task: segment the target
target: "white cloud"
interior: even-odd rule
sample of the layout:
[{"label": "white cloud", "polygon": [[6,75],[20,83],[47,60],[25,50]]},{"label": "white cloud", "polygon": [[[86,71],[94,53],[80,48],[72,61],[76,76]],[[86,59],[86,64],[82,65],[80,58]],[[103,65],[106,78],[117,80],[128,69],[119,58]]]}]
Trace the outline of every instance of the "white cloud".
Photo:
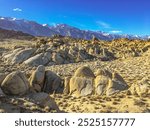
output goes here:
[{"label": "white cloud", "polygon": [[23,10],[19,8],[14,8],[13,11],[21,12]]},{"label": "white cloud", "polygon": [[112,33],[116,33],[114,34],[121,33],[123,32],[120,30],[113,30],[109,32]]},{"label": "white cloud", "polygon": [[111,27],[110,24],[107,23],[103,21],[99,21],[95,22],[98,23],[96,24],[103,28],[108,29],[112,28]]}]

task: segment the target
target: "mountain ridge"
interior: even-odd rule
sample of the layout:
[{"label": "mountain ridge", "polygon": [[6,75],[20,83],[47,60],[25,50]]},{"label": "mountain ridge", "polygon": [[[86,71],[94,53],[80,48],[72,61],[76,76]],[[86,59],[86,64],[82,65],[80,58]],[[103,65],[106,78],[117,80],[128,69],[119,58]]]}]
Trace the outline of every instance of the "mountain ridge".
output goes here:
[{"label": "mountain ridge", "polygon": [[0,28],[0,39],[8,39],[6,38],[10,39],[8,38],[16,39],[29,40],[35,37],[29,34],[25,33],[24,33],[20,31],[7,30],[5,29]]},{"label": "mountain ridge", "polygon": [[88,40],[93,38],[94,37],[95,37],[101,40],[111,40],[120,38],[137,39],[145,39],[145,40],[150,38],[150,36],[143,36],[143,37],[135,35],[116,34],[112,34],[100,31],[82,30],[76,27],[71,26],[67,24],[59,24],[52,26],[51,26],[47,24],[40,24],[34,21],[24,20],[26,19],[20,19],[9,17],[1,17],[0,15],[0,28],[6,29],[9,30],[22,31],[23,33],[27,33],[34,36],[45,36],[50,37],[57,34],[64,36],[69,36],[75,38],[87,39]]}]

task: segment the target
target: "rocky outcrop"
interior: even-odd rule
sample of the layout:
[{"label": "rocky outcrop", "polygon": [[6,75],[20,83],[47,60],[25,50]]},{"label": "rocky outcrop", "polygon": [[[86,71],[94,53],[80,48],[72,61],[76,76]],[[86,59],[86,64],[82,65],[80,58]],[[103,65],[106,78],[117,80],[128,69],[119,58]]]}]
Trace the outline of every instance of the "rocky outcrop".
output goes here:
[{"label": "rocky outcrop", "polygon": [[109,96],[119,92],[127,89],[128,88],[126,83],[123,79],[119,74],[114,72],[112,74],[110,71],[106,70],[98,70],[96,74],[95,83],[95,92],[99,95],[105,95]]},{"label": "rocky outcrop", "polygon": [[119,58],[121,59],[133,57],[137,57],[148,51],[149,47],[149,42],[138,40],[118,39],[119,40],[106,41],[96,40],[96,42],[92,40],[92,41],[77,39],[72,39],[67,37],[55,38],[57,37],[54,37],[50,38],[43,38],[42,37],[40,41],[38,37],[37,40],[34,44],[36,44],[28,47],[23,46],[19,48],[12,51],[9,51],[3,55],[4,60],[9,62],[12,63],[22,63],[31,66],[46,65],[44,66],[58,64],[56,65],[63,64],[74,63],[88,61],[86,60],[99,59],[102,61],[108,61],[115,60]]},{"label": "rocky outcrop", "polygon": [[3,81],[1,85],[1,88],[6,95],[10,95],[19,96],[24,95],[26,92],[27,94],[27,92],[29,88],[29,84],[27,79],[24,74],[20,71],[15,71],[17,72],[13,72],[6,76],[6,77]]},{"label": "rocky outcrop", "polygon": [[114,60],[115,58],[114,54],[109,51],[105,48],[103,49],[102,50],[102,56],[99,58],[103,61],[105,61]]},{"label": "rocky outcrop", "polygon": [[31,77],[29,78],[31,89],[32,90],[36,92],[41,92],[44,85],[45,75],[45,67],[43,65],[39,65],[41,66],[38,66],[36,70],[32,73]]},{"label": "rocky outcrop", "polygon": [[112,72],[109,71],[104,69],[102,70],[97,70],[97,71],[94,76],[94,74],[91,69],[86,66],[82,66],[84,67],[80,67],[77,69],[72,77],[67,77],[65,78],[64,87],[64,93],[70,93],[71,95],[80,96],[84,96],[94,94],[94,93],[98,95],[105,95],[109,96],[120,92],[125,90],[128,89],[126,82],[123,79],[118,73]]},{"label": "rocky outcrop", "polygon": [[5,60],[6,58],[6,60],[11,62],[12,60],[18,52],[22,50],[22,48],[18,48],[14,50],[7,53],[4,53],[3,56]]},{"label": "rocky outcrop", "polygon": [[69,78],[65,80],[65,88],[64,88],[66,91],[67,92],[69,91],[70,94],[76,96],[85,96],[89,95],[93,93],[94,88],[93,84],[94,78],[95,77],[91,69],[86,66],[85,66],[78,68],[73,76],[73,78],[72,76],[69,80]]},{"label": "rocky outcrop", "polygon": [[45,70],[45,67],[43,65],[39,65],[41,66],[38,66],[36,70],[32,72],[32,74],[29,79],[31,88],[31,91],[36,92],[45,92],[49,94],[56,93],[62,93],[63,91],[62,79],[55,73],[49,70]]},{"label": "rocky outcrop", "polygon": [[17,53],[16,54],[12,60],[13,65],[14,64],[19,63],[21,63],[31,57],[32,55],[35,51],[35,49],[29,48],[28,49],[22,50]]},{"label": "rocky outcrop", "polygon": [[63,58],[60,53],[54,53],[52,59],[53,57],[53,61],[57,64],[63,64],[65,60]]},{"label": "rocky outcrop", "polygon": [[64,88],[63,93],[65,94],[69,94],[70,90],[70,81],[71,77],[65,77],[64,82]]},{"label": "rocky outcrop", "polygon": [[60,77],[56,74],[53,72],[49,70],[46,70],[45,75],[45,79],[44,86],[42,90],[43,92],[50,93],[62,93],[63,91],[62,81]]},{"label": "rocky outcrop", "polygon": [[92,88],[94,88],[93,85],[93,79],[83,78],[85,77],[81,78],[83,77],[72,77],[70,80],[70,94],[76,96],[84,96],[91,95],[94,89]]},{"label": "rocky outcrop", "polygon": [[94,78],[95,76],[91,69],[89,67],[85,66],[81,67],[80,67],[75,71],[74,76],[77,77],[81,77],[90,78]]},{"label": "rocky outcrop", "polygon": [[[45,65],[49,63],[50,62],[47,56],[47,53],[46,55],[42,53],[38,54],[32,57],[25,61],[23,62],[27,65],[34,66]],[[49,54],[49,56],[50,56],[50,55]]]}]

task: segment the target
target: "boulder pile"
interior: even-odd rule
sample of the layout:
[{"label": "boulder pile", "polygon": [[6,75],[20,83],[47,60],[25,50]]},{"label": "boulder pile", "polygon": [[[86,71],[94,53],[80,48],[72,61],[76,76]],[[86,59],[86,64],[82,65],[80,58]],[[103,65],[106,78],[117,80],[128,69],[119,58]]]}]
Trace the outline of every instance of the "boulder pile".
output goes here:
[{"label": "boulder pile", "polygon": [[38,93],[43,92],[48,94],[59,93],[63,93],[78,96],[85,96],[93,94],[101,95],[105,95],[109,96],[124,90],[128,89],[126,82],[123,79],[118,73],[112,72],[104,69],[100,69],[94,74],[92,70],[87,66],[83,66],[78,68],[73,75],[74,76],[66,77],[63,79],[55,73],[50,70],[46,70],[44,66],[40,64],[32,73],[29,79],[27,79],[23,72],[19,71],[13,72],[9,74],[6,76],[1,74],[1,87],[2,91],[1,92],[5,93],[7,95],[18,96],[22,96],[29,93]]},{"label": "boulder pile", "polygon": [[40,65],[48,66],[53,65],[65,64],[78,62],[87,60],[93,58],[93,56],[88,53],[85,48],[83,48],[79,49],[79,48],[73,45],[65,45],[59,44],[57,45],[54,41],[53,45],[51,42],[51,44],[49,43],[45,45],[42,44],[39,48],[32,47],[34,48],[18,48],[12,51],[8,52],[4,54],[3,55],[3,59],[7,62],[11,63],[12,64],[23,64],[31,66],[36,66],[36,67]]},{"label": "boulder pile", "polygon": [[105,95],[109,96],[120,92],[128,89],[128,87],[126,83],[123,79],[118,73],[112,72],[109,71],[104,69],[102,70],[98,70],[94,76],[94,74],[91,69],[86,66],[84,66],[79,68],[78,68],[75,73],[72,77],[67,77],[65,78],[64,89],[64,93],[70,93],[71,95],[80,96],[84,96],[94,94],[101,95]]},{"label": "boulder pile", "polygon": [[49,70],[45,70],[45,67],[41,65],[39,66],[38,66],[36,70],[32,72],[32,74],[28,80],[24,73],[20,71],[16,71],[11,73],[7,75],[3,74],[0,74],[0,96],[9,97],[23,97],[28,99],[28,98],[33,102],[39,105],[44,108],[47,107],[50,109],[54,109],[58,112],[60,112],[58,107],[53,98],[52,98],[48,95],[54,93],[59,93],[63,91],[62,85],[62,81],[60,77],[54,73]]}]

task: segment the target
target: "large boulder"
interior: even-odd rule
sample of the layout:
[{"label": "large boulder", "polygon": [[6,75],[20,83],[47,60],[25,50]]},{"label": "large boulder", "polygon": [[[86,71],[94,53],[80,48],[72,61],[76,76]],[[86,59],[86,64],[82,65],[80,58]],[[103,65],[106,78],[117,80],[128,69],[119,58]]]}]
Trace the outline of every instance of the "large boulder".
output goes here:
[{"label": "large boulder", "polygon": [[102,53],[101,60],[104,61],[114,60],[115,58],[114,54],[109,51],[107,50],[109,49],[104,48],[103,50],[102,48]]},{"label": "large boulder", "polygon": [[0,73],[0,96],[4,96],[5,95],[1,89],[1,85],[3,81],[7,75],[3,73]]},{"label": "large boulder", "polygon": [[5,58],[11,58],[16,55],[17,52],[21,50],[22,50],[22,48],[18,48],[14,50],[7,53],[4,53],[3,56]]},{"label": "large boulder", "polygon": [[92,44],[92,46],[88,46],[85,48],[88,48],[88,53],[91,55],[96,55],[100,54],[100,47],[97,45],[93,46]]},{"label": "large boulder", "polygon": [[83,67],[79,67],[75,72],[74,76],[77,77],[81,77],[94,78],[95,76],[91,69],[90,68],[86,66],[81,66]]},{"label": "large boulder", "polygon": [[60,77],[56,74],[53,72],[49,70],[46,70],[45,75],[45,81],[44,86],[42,90],[43,91],[47,93],[62,93],[63,92],[62,81]]},{"label": "large boulder", "polygon": [[85,50],[79,50],[78,55],[78,59],[81,61],[88,59],[89,55],[88,54]]},{"label": "large boulder", "polygon": [[123,78],[121,77],[122,76],[117,73],[113,72],[112,74],[112,78],[113,79],[109,80],[108,88],[106,94],[107,95],[112,95],[121,91],[123,91],[127,89],[128,89],[127,85]]},{"label": "large boulder", "polygon": [[17,72],[13,72],[6,76],[6,77],[3,81],[1,85],[1,88],[6,95],[13,95],[20,96],[24,94],[28,91],[29,87],[29,84],[27,79],[24,74],[20,71],[15,71]]},{"label": "large boulder", "polygon": [[34,56],[25,61],[24,63],[31,66],[35,66],[44,65],[48,64],[51,60],[52,54],[51,56],[51,52],[47,52],[45,53],[41,53]]},{"label": "large boulder", "polygon": [[64,82],[64,88],[63,93],[65,94],[69,94],[70,90],[70,81],[71,77],[65,77]]},{"label": "large boulder", "polygon": [[78,96],[76,97],[80,96],[84,96],[91,95],[94,89],[93,84],[93,79],[91,78],[77,77],[72,77],[70,80],[70,94],[74,96]]},{"label": "large boulder", "polygon": [[130,90],[132,94],[136,94],[140,96],[145,96],[150,95],[150,77],[146,77],[136,83],[132,84],[131,88],[130,89]]},{"label": "large boulder", "polygon": [[127,85],[125,81],[123,79],[119,74],[114,72],[112,73],[109,71],[104,69],[102,70],[98,70],[96,74],[95,83],[95,90],[96,94],[101,95],[105,95],[109,96],[119,92],[127,89]]},{"label": "large boulder", "polygon": [[43,53],[39,53],[41,54],[38,54],[30,58],[24,62],[24,63],[28,65],[33,66],[43,65],[45,63],[42,63],[42,61]]},{"label": "large boulder", "polygon": [[42,107],[50,107],[48,108],[58,111],[56,112],[60,112],[59,108],[56,103],[55,100],[46,93],[42,92],[38,93],[33,93],[29,95],[29,98]]},{"label": "large boulder", "polygon": [[3,57],[9,61],[11,61],[18,52],[22,50],[22,48],[18,48],[9,53],[4,54]]},{"label": "large boulder", "polygon": [[64,59],[63,58],[60,54],[61,53],[54,53],[52,58],[55,63],[58,64],[63,64],[64,63]]},{"label": "large boulder", "polygon": [[17,63],[21,63],[29,58],[30,58],[30,57],[35,51],[35,49],[29,48],[28,49],[22,50],[17,53],[16,54],[13,58],[12,60],[13,61],[11,62],[16,64]]},{"label": "large boulder", "polygon": [[92,94],[94,89],[93,82],[95,77],[92,71],[89,67],[85,66],[78,68],[75,73],[73,77],[70,79],[69,86],[69,90],[71,95],[78,96],[84,96]]},{"label": "large boulder", "polygon": [[108,84],[110,78],[108,76],[100,75],[96,77],[95,82],[95,90],[96,94],[101,95],[103,95],[106,91],[107,88],[106,87]]},{"label": "large boulder", "polygon": [[43,65],[39,65],[41,66],[38,66],[36,70],[34,71],[29,79],[30,83],[31,89],[32,90],[36,92],[41,92],[42,89],[44,84],[45,74],[45,67]]},{"label": "large boulder", "polygon": [[70,48],[68,53],[74,57],[76,57],[78,55],[78,51],[79,51],[77,47],[70,47]]}]

